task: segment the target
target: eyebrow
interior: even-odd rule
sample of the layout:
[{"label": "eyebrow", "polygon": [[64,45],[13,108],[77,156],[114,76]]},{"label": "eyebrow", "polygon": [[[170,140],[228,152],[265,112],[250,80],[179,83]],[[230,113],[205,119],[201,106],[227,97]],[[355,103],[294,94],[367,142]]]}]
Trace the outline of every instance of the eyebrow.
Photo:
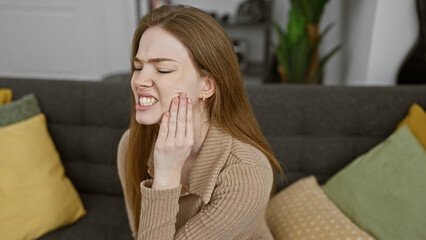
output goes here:
[{"label": "eyebrow", "polygon": [[[167,58],[153,58],[148,60],[149,63],[153,62],[157,63],[155,62],[170,61],[176,62],[175,60]],[[134,58],[134,62],[142,62],[140,58],[136,57]]]}]

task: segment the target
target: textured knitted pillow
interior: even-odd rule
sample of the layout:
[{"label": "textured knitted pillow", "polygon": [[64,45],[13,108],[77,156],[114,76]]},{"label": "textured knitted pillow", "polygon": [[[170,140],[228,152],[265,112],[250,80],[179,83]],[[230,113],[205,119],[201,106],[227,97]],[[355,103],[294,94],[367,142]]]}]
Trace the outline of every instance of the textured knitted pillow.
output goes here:
[{"label": "textured knitted pillow", "polygon": [[38,103],[34,94],[28,94],[17,100],[15,100],[5,105],[0,105],[0,126],[4,126],[24,120],[41,113]]},{"label": "textured knitted pillow", "polygon": [[355,223],[367,232],[378,239],[426,239],[426,153],[424,149],[405,124],[384,141],[365,154],[359,157],[335,175],[322,187],[331,200]]},{"label": "textured knitted pillow", "polygon": [[422,145],[425,150],[426,148],[426,115],[425,111],[421,108],[421,106],[417,104],[414,104],[410,107],[408,115],[400,122],[396,129],[396,130],[403,126],[403,125],[407,125],[413,134],[418,140]]},{"label": "textured knitted pillow", "polygon": [[271,199],[266,211],[266,218],[268,225],[276,240],[307,239],[325,240],[350,239],[355,239],[364,240],[374,239],[361,230],[346,217],[328,198],[318,184],[314,176],[310,176],[299,180],[280,192]]},{"label": "textured knitted pillow", "polygon": [[6,104],[10,102],[12,97],[12,93],[11,89],[0,89],[0,105]]},{"label": "textured knitted pillow", "polygon": [[0,239],[35,239],[55,229],[72,223],[86,214],[84,207],[78,194],[69,179],[65,176],[63,166],[48,131],[44,114],[39,114],[28,119],[0,128]]}]

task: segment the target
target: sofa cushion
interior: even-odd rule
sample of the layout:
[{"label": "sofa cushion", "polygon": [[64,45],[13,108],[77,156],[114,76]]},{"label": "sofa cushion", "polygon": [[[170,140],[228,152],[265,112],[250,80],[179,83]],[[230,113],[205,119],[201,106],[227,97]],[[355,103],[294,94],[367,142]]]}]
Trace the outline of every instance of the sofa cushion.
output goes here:
[{"label": "sofa cushion", "polygon": [[86,212],[77,193],[69,179],[64,174],[64,170],[54,145],[47,130],[46,121],[44,114],[39,114],[28,119],[6,126],[0,127],[0,224],[1,228],[0,239],[34,239],[48,232],[60,227],[77,221],[80,217],[84,216]]},{"label": "sofa cushion", "polygon": [[299,180],[280,192],[271,199],[266,211],[266,220],[270,229],[273,234],[275,239],[325,239],[329,240],[340,239],[354,239],[365,240],[373,238],[361,230],[344,215],[325,194],[318,184],[315,176],[310,176]]},{"label": "sofa cushion", "polygon": [[360,156],[350,164],[330,179],[323,187],[324,191],[337,206],[353,221],[363,229],[378,239],[426,239],[426,230],[424,222],[426,218],[426,152],[405,124],[385,140],[367,153]]},{"label": "sofa cushion", "polygon": [[0,126],[5,126],[17,122],[27,119],[40,113],[41,112],[38,103],[34,94],[31,93],[24,96],[17,100],[12,101],[5,105],[0,105]]},{"label": "sofa cushion", "polygon": [[419,141],[426,150],[426,115],[425,111],[421,108],[421,106],[417,104],[413,104],[410,108],[408,114],[398,125],[396,129],[396,130],[403,126],[403,125],[407,125],[413,134]]},{"label": "sofa cushion", "polygon": [[12,98],[12,93],[11,89],[6,89],[2,88],[1,90],[0,88],[0,105],[6,104],[10,102]]},{"label": "sofa cushion", "polygon": [[87,210],[87,215],[75,223],[66,227],[61,228],[42,237],[38,240],[54,240],[58,239],[65,240],[91,240],[95,239],[110,240],[132,240],[131,233],[127,216],[123,196],[118,196],[101,194],[81,193],[81,197],[84,205]]}]

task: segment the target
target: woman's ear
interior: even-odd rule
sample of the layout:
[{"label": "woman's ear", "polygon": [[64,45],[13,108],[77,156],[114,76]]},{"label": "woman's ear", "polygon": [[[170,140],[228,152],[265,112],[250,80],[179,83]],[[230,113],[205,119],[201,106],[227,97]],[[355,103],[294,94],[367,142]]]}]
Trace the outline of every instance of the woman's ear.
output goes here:
[{"label": "woman's ear", "polygon": [[[201,95],[205,94],[204,95],[205,100],[206,99],[212,96],[215,92],[215,82],[213,77],[211,76],[207,76],[203,77],[203,85],[201,91]],[[199,97],[202,98],[203,98],[203,96]]]}]

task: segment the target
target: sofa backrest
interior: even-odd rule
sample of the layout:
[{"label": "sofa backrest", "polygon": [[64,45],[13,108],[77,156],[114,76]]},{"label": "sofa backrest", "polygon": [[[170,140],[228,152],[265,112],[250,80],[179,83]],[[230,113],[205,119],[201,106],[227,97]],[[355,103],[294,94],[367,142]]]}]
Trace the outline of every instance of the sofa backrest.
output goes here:
[{"label": "sofa backrest", "polygon": [[[272,84],[259,86],[248,85],[246,88],[250,103],[261,128],[271,146],[285,173],[285,180],[277,182],[277,191],[300,178],[314,173],[321,184],[358,156],[366,152],[392,133],[397,125],[405,116],[411,104],[416,102],[426,110],[426,86],[370,87],[321,86],[307,85],[289,85]],[[122,194],[116,166],[117,145],[122,134],[128,127],[130,110],[130,82],[92,82],[16,79],[0,79],[0,88],[12,88],[14,100],[30,92],[35,93],[41,108],[47,118],[49,130],[59,152],[68,176],[80,192]]]},{"label": "sofa backrest", "polygon": [[277,189],[279,190],[298,179],[313,174],[321,184],[357,157],[366,152],[389,136],[395,129],[398,123],[406,116],[411,105],[416,102],[426,110],[426,85],[400,86],[334,86],[312,85],[283,85],[268,85],[257,87],[248,87],[247,92],[252,106],[263,133],[270,144],[285,173],[284,181],[277,181]]}]

